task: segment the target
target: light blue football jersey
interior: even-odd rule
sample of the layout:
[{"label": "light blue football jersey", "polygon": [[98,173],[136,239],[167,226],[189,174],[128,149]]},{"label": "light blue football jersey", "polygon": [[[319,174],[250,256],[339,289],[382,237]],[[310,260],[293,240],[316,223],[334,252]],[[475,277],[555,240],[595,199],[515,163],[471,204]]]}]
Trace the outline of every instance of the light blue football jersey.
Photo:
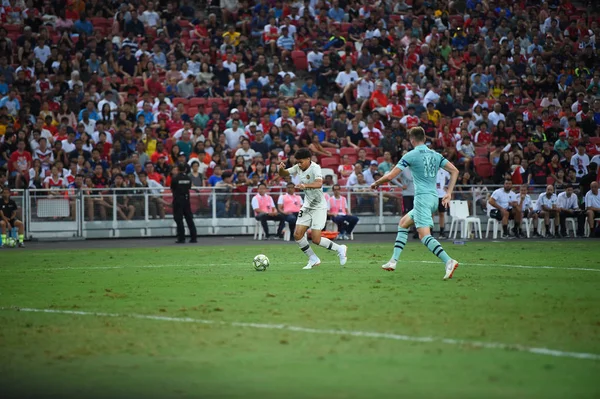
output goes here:
[{"label": "light blue football jersey", "polygon": [[403,171],[406,168],[410,168],[414,181],[415,195],[431,194],[437,197],[438,195],[436,188],[436,178],[438,170],[446,165],[448,162],[441,154],[428,148],[425,144],[416,147],[411,151],[404,155],[397,164],[396,167]]}]

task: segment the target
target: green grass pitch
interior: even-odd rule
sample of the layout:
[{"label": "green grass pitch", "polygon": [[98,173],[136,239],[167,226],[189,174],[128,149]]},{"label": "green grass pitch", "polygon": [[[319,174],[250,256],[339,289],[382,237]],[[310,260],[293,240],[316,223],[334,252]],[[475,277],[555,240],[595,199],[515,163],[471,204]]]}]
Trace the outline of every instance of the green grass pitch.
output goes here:
[{"label": "green grass pitch", "polygon": [[[443,243],[448,253],[462,263],[452,280],[443,282],[444,266],[417,241],[410,240],[395,273],[380,271],[380,265],[389,259],[393,243],[383,239],[373,244],[349,242],[349,263],[342,269],[333,253],[317,248],[323,264],[313,271],[301,270],[307,260],[294,243],[267,243],[261,246],[200,246],[64,250],[4,250],[0,255],[0,381],[3,391],[13,397],[112,398],[573,398],[598,398],[600,394],[600,246],[596,241],[470,242],[463,246]],[[272,262],[267,272],[255,272],[251,260],[258,253],[265,253]]]}]

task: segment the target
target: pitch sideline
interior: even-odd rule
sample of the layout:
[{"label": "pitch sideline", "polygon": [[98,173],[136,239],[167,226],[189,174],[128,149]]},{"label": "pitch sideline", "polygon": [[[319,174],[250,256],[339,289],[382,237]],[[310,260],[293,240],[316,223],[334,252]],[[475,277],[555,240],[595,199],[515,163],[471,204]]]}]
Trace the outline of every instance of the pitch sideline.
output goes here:
[{"label": "pitch sideline", "polygon": [[[16,269],[4,269],[0,268],[0,272],[13,271],[46,271],[69,270],[99,270],[145,268],[173,268],[198,267],[198,264],[157,264],[155,265],[142,265],[120,266],[100,266],[78,267],[54,267],[38,268]],[[579,271],[600,272],[600,269],[575,267],[567,267],[524,265],[501,264],[491,263],[467,263],[460,262],[461,266],[494,267],[532,269],[550,269],[574,271]],[[404,263],[427,264],[437,264],[442,266],[441,262],[437,261],[404,260],[399,263]],[[211,263],[204,266],[236,266],[240,263]],[[298,265],[306,263],[304,262],[285,262],[288,264]]]},{"label": "pitch sideline", "polygon": [[348,336],[367,338],[385,339],[409,342],[432,343],[440,343],[457,346],[464,345],[485,349],[496,349],[542,355],[563,358],[568,358],[600,361],[600,354],[580,352],[572,352],[540,347],[531,347],[518,344],[510,344],[438,337],[424,337],[387,333],[363,331],[328,329],[319,329],[281,324],[271,324],[240,322],[230,322],[182,317],[183,318],[137,314],[126,314],[50,309],[23,308],[13,307],[1,307],[0,310],[37,313],[46,313],[66,315],[108,317],[117,317],[147,320],[202,324],[234,327],[288,331],[293,332],[312,334]]}]

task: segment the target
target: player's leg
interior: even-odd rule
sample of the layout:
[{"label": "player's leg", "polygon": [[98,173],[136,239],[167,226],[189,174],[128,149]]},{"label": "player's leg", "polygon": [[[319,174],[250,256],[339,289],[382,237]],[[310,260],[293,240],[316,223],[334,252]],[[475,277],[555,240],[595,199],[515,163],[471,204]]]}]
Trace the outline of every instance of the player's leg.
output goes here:
[{"label": "player's leg", "polygon": [[438,203],[438,211],[439,221],[440,231],[439,238],[442,239],[448,238],[445,235],[445,217],[446,209],[444,205],[442,204],[442,200],[443,199],[439,198]]},{"label": "player's leg", "polygon": [[433,226],[433,220],[432,216],[438,206],[438,202],[434,200],[433,197],[423,196],[422,202],[431,201],[429,207],[429,212],[426,212],[426,203],[421,203],[419,207],[416,203],[415,206],[415,214],[414,218],[418,233],[422,243],[436,256],[445,264],[446,273],[445,274],[444,279],[450,279],[458,266],[458,262],[452,259],[445,251],[440,243],[431,234],[431,229]]},{"label": "player's leg", "polygon": [[547,238],[551,236],[552,236],[552,232],[550,230],[550,212],[548,212],[543,210],[539,212],[540,216],[543,217],[544,221],[545,229],[546,234],[545,235]]},{"label": "player's leg", "polygon": [[23,247],[24,245],[24,223],[17,219],[16,218],[13,225],[16,227],[17,227],[18,233],[18,242],[20,247]]},{"label": "player's leg", "polygon": [[314,251],[310,246],[310,244],[306,237],[306,233],[311,224],[312,218],[309,212],[305,209],[301,209],[298,214],[294,234],[294,239],[302,251],[309,259],[308,264],[302,269],[311,269],[315,266],[318,266],[321,262],[319,258],[316,255]]},{"label": "player's leg", "polygon": [[262,227],[265,234],[265,238],[267,239],[269,238],[269,234],[268,223],[267,223],[269,214],[263,213],[255,217],[261,224]]},{"label": "player's leg", "polygon": [[346,217],[346,221],[348,225],[346,229],[346,235],[348,239],[350,235],[353,231],[359,220],[360,219],[356,216],[352,215],[347,215]]},{"label": "player's leg", "polygon": [[409,230],[412,225],[414,225],[413,214],[413,210],[404,215],[401,219],[399,224],[392,257],[386,264],[382,265],[382,269],[389,271],[395,271],[397,262],[407,242]]},{"label": "player's leg", "polygon": [[331,220],[337,225],[340,238],[344,237],[346,233],[346,225],[344,217],[341,215],[336,215],[338,216],[333,216]]},{"label": "player's leg", "polygon": [[593,237],[595,225],[595,219],[594,221],[597,212],[596,212],[592,210],[587,210],[587,221],[589,225],[589,230],[590,232],[589,237]]},{"label": "player's leg", "polygon": [[336,251],[342,266],[346,263],[347,259],[346,255],[347,249],[346,245],[339,245],[327,238],[320,235],[325,226],[327,218],[327,213],[326,209],[316,209],[311,211],[312,216],[311,231],[311,236],[313,243],[332,251]]},{"label": "player's leg", "polygon": [[539,216],[537,212],[535,211],[531,211],[533,212],[528,212],[528,216],[531,218],[531,222],[533,226],[533,236],[538,238],[541,237],[538,231],[538,224]]},{"label": "player's leg", "polygon": [[197,241],[197,231],[194,220],[193,219],[193,214],[191,210],[191,205],[189,200],[185,201],[184,214],[185,219],[190,233],[190,242],[192,243],[196,243]]},{"label": "player's leg", "polygon": [[516,237],[519,238],[522,236],[522,232],[521,228],[522,222],[522,212],[520,208],[516,207],[514,207],[511,211],[512,214],[514,219],[514,232]]},{"label": "player's leg", "polygon": [[0,220],[1,241],[1,243],[2,246],[6,245],[7,234],[6,233],[8,229],[9,231],[12,227],[5,222],[4,220]]}]

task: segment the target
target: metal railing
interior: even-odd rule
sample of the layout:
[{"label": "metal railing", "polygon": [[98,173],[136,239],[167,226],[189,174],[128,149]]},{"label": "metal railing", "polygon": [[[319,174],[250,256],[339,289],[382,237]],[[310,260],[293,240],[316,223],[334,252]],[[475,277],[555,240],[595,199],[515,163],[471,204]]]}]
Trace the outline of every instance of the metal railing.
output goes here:
[{"label": "metal railing", "polygon": [[[20,207],[20,218],[25,221],[27,237],[94,237],[104,230],[111,230],[110,237],[122,236],[123,230],[129,229],[128,236],[170,235],[174,227],[172,203],[173,198],[169,189],[136,188],[83,189],[79,190],[67,189],[52,190],[34,189],[16,191],[12,197]],[[220,231],[226,231],[232,234],[252,234],[254,227],[254,214],[251,204],[253,196],[258,192],[256,188],[226,193],[211,187],[196,187],[190,193],[191,208],[198,226],[207,228],[203,234],[216,234]],[[384,225],[397,224],[399,216],[405,213],[402,188],[395,186],[385,187],[375,192],[367,186],[342,187],[341,195],[346,196],[349,212],[361,218],[361,229],[365,232],[385,231]],[[457,186],[453,198],[468,201],[473,216],[485,216],[487,200],[493,191],[500,186]],[[278,197],[286,192],[285,188],[269,188],[269,193],[277,204]],[[544,191],[545,186],[534,186],[529,188],[533,199],[537,199],[537,194]],[[324,187],[325,195],[334,195],[330,187]],[[142,233],[135,233],[142,228]]]}]

